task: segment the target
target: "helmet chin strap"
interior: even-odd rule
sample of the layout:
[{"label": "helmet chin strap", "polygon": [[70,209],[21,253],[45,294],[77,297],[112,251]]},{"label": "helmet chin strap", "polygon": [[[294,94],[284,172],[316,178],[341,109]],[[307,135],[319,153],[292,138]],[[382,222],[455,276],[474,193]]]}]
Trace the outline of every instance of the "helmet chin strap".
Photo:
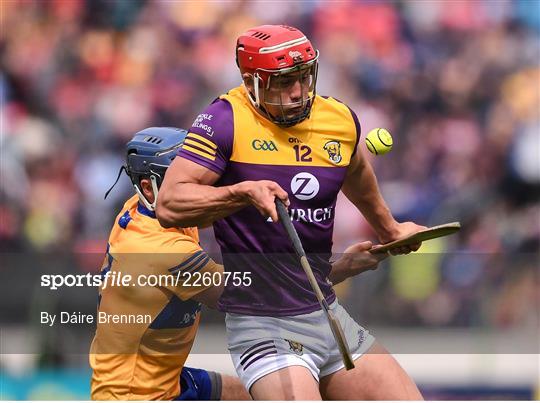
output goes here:
[{"label": "helmet chin strap", "polygon": [[123,165],[121,166],[116,179],[114,183],[108,190],[105,194],[104,199],[105,200],[109,194],[118,182],[122,173],[122,171],[125,171],[127,174],[127,170],[125,165]]},{"label": "helmet chin strap", "polygon": [[261,106],[260,98],[259,85],[260,77],[258,73],[257,72],[253,74],[254,93],[255,99],[253,103],[254,103],[254,106],[259,107]]},{"label": "helmet chin strap", "polygon": [[245,84],[246,83],[241,84],[243,85],[249,100],[253,106],[257,108],[257,103],[254,98],[254,96],[249,90]]},{"label": "helmet chin strap", "polygon": [[139,188],[139,186],[135,184],[133,185],[137,194],[138,194],[140,200],[148,210],[153,211],[155,211],[155,209],[157,201],[158,191],[157,180],[155,176],[151,174],[150,179],[151,183],[153,192],[154,194],[154,202],[150,204],[144,195]]}]

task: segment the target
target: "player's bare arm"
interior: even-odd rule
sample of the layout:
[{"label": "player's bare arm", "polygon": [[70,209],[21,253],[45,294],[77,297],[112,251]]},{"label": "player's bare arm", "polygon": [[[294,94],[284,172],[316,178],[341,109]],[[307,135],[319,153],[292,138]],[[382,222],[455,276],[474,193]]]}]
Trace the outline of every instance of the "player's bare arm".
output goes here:
[{"label": "player's bare arm", "polygon": [[[418,225],[412,222],[399,223],[393,217],[380,192],[375,174],[370,164],[359,149],[352,159],[343,185],[342,190],[345,195],[360,211],[365,217],[377,234],[382,243],[386,243],[426,227]],[[408,253],[419,249],[420,244],[416,245],[401,247],[391,251],[392,254],[399,254]]]},{"label": "player's bare arm", "polygon": [[[212,287],[208,288],[192,297],[192,299],[203,304],[208,307],[212,309],[217,309],[217,304],[220,297],[223,292],[224,288],[224,282],[220,282],[212,285]],[[215,272],[221,273],[223,276],[223,266],[217,264],[217,268]]]},{"label": "player's bare arm", "polygon": [[171,227],[188,227],[193,226],[204,227],[210,225],[215,221],[225,217],[251,204],[255,206],[263,216],[271,217],[274,221],[278,220],[274,202],[276,197],[289,204],[287,193],[276,183],[272,181],[245,181],[229,186],[216,187],[212,185],[220,178],[218,174],[207,168],[183,158],[176,158],[168,170],[160,190],[160,196],[157,202],[156,214],[161,225],[166,228]]},{"label": "player's bare arm", "polygon": [[381,195],[374,172],[371,166],[360,150],[357,150],[348,169],[344,183],[342,187],[342,191],[346,196],[360,211],[366,218],[383,242],[395,238],[398,234],[398,222],[395,220]]},{"label": "player's bare arm", "polygon": [[377,269],[379,263],[388,257],[388,253],[370,253],[369,251],[373,245],[371,241],[366,241],[351,245],[347,248],[339,259],[332,263],[332,269],[328,277],[329,280],[335,285],[349,278],[365,272]]}]

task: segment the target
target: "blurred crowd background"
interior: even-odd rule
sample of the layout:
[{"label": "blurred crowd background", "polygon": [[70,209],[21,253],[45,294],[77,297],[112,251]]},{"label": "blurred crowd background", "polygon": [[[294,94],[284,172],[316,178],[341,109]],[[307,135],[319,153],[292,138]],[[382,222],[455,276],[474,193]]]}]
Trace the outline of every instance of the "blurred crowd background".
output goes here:
[{"label": "blurred crowd background", "polygon": [[[321,52],[318,93],[333,96],[348,104],[358,114],[364,134],[374,127],[387,127],[394,136],[394,150],[384,157],[370,157],[384,195],[396,217],[429,225],[460,220],[465,228],[459,236],[428,246],[414,259],[391,259],[385,269],[372,274],[369,282],[357,277],[339,290],[352,309],[370,323],[421,326],[538,326],[540,293],[538,257],[540,230],[540,5],[537,0],[449,1],[333,1],[272,2],[238,1],[92,1],[70,0],[30,1],[1,1],[0,66],[1,124],[0,239],[2,252],[49,252],[102,253],[115,215],[132,190],[126,176],[106,201],[102,196],[115,179],[123,160],[123,146],[136,131],[149,126],[189,127],[197,114],[218,95],[241,82],[234,59],[235,38],[248,27],[264,23],[284,23],[300,28]],[[376,238],[354,207],[340,196],[335,227],[335,252],[341,252],[354,241]],[[212,251],[217,251],[210,231],[203,232],[203,244]]]}]

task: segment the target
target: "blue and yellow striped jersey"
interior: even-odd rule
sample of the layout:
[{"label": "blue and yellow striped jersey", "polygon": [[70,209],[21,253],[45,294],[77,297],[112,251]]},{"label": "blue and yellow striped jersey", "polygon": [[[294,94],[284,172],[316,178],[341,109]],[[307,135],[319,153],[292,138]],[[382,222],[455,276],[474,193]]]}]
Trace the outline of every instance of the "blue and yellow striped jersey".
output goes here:
[{"label": "blue and yellow striped jersey", "polygon": [[[138,400],[173,399],[180,394],[179,376],[194,341],[200,318],[200,304],[190,298],[212,286],[186,286],[183,275],[187,273],[222,272],[222,267],[216,264],[199,246],[197,228],[165,229],[160,226],[154,214],[139,203],[136,195],[126,202],[117,218],[109,238],[108,250],[102,268],[102,279],[108,278],[100,287],[96,332],[90,351],[90,364],[93,370],[91,385],[91,398],[98,400]],[[123,278],[132,277],[125,285],[112,285],[114,279]]]}]

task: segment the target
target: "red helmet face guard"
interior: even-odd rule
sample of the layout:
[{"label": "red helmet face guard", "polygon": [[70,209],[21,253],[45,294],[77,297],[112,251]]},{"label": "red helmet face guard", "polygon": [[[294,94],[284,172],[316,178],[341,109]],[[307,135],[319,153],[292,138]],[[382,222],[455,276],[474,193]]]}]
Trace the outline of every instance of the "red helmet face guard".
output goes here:
[{"label": "red helmet face guard", "polygon": [[318,51],[312,60],[289,67],[278,69],[271,69],[257,68],[253,74],[253,93],[248,92],[251,101],[260,112],[275,124],[286,127],[292,126],[299,123],[309,117],[316,92],[316,85],[318,69]]},{"label": "red helmet face guard", "polygon": [[236,51],[237,63],[242,74],[249,74],[252,79],[253,88],[249,88],[248,92],[250,100],[260,113],[276,124],[283,126],[291,126],[304,120],[309,116],[315,95],[319,54],[304,34],[296,28],[283,25],[263,25],[252,28],[240,35],[237,41]]}]

